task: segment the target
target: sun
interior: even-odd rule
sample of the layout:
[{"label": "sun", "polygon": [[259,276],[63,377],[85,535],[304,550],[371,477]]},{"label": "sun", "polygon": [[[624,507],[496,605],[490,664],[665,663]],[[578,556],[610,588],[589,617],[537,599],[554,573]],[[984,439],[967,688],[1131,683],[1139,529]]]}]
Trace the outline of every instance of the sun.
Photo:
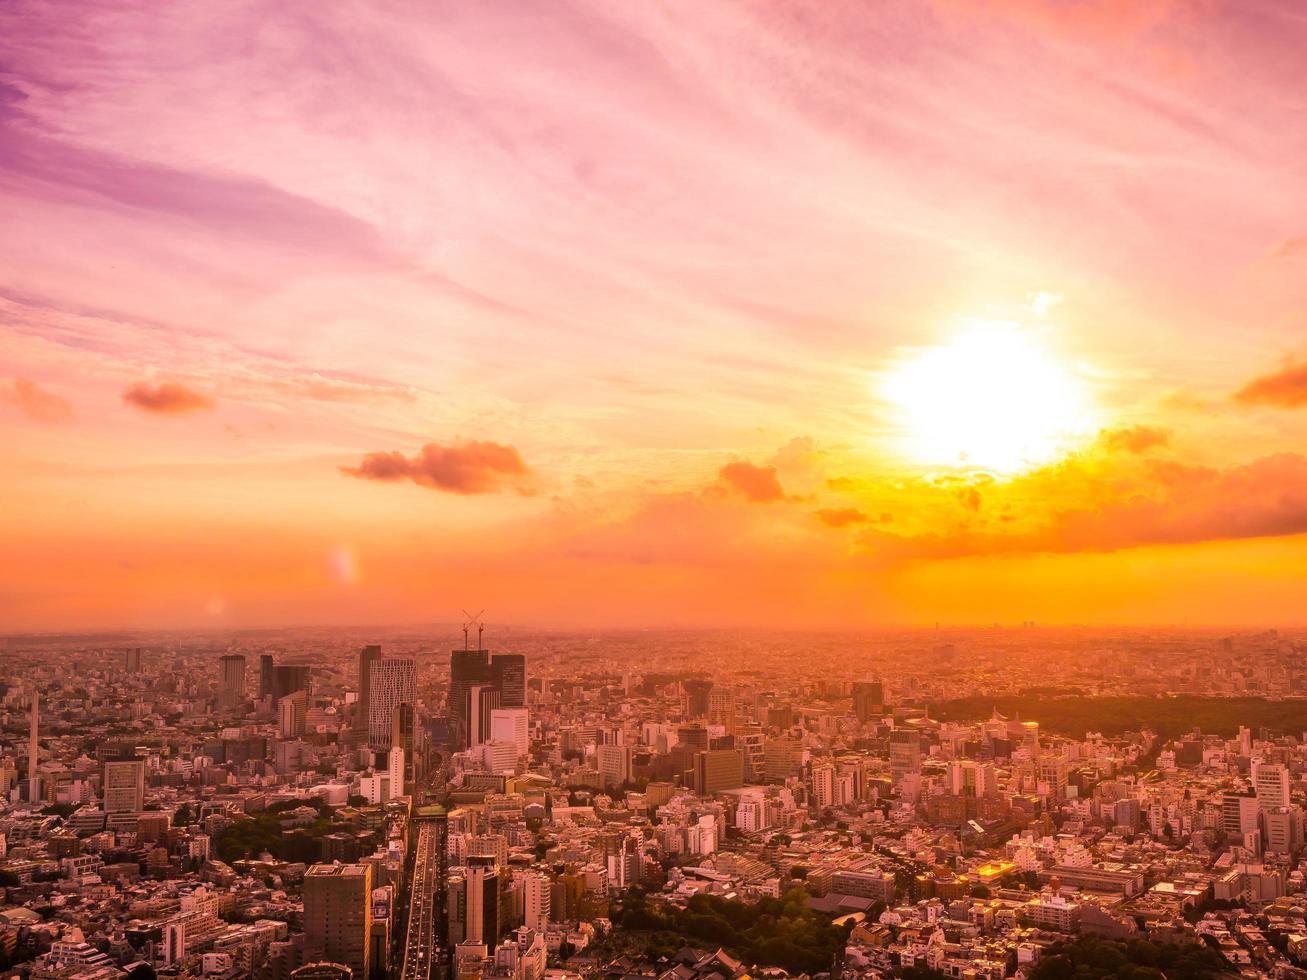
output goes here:
[{"label": "sun", "polygon": [[1038,335],[1019,324],[1002,321],[974,321],[944,345],[916,349],[899,362],[885,378],[882,393],[894,408],[904,454],[920,464],[966,467],[1010,475],[1047,463],[1074,448],[1096,430],[1095,413],[1085,383],[1040,342]]}]

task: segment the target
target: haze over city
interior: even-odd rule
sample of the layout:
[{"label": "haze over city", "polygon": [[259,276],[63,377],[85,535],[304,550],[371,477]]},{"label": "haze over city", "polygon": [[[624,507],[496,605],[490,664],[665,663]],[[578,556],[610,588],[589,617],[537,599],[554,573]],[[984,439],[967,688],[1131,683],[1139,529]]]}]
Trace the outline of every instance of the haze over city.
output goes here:
[{"label": "haze over city", "polygon": [[0,621],[9,631],[453,622],[471,604],[502,624],[820,628],[1006,622],[1261,626],[1302,624],[1307,475],[1302,438],[1307,399],[1307,219],[1302,206],[1306,19],[1293,2],[933,2],[319,6],[7,3],[0,12],[0,374]]}]

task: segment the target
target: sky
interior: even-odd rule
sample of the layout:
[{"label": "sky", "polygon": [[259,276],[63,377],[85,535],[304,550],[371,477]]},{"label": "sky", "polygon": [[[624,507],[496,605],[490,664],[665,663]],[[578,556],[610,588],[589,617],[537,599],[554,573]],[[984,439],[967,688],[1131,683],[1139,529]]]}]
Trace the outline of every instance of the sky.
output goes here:
[{"label": "sky", "polygon": [[1307,622],[1307,9],[1291,0],[933,0],[866,2],[232,3],[7,2],[0,16],[0,631],[444,622],[484,607],[488,624],[815,627],[994,622],[1270,626]]}]

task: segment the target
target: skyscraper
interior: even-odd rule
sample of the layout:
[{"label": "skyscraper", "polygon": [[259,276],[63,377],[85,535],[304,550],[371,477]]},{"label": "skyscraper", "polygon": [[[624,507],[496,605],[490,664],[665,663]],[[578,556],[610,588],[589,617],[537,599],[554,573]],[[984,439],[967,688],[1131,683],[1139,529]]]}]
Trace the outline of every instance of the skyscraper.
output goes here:
[{"label": "skyscraper", "polygon": [[227,709],[237,706],[243,702],[246,689],[246,658],[238,654],[230,654],[220,657],[220,704]]},{"label": "skyscraper", "polygon": [[484,943],[492,949],[497,943],[500,936],[498,877],[495,858],[487,856],[468,856],[465,874],[466,886],[466,916],[465,940]]},{"label": "skyscraper", "polygon": [[107,814],[128,813],[140,813],[144,805],[144,760],[139,760],[106,761],[104,765],[103,780],[104,809]]},{"label": "skyscraper", "polygon": [[260,674],[259,697],[273,696],[276,700],[274,687],[275,663],[273,655],[264,653],[260,657]]},{"label": "skyscraper", "polygon": [[450,747],[456,751],[466,750],[472,744],[470,690],[473,686],[491,683],[492,679],[488,650],[454,650],[451,655],[451,670],[447,709]]},{"label": "skyscraper", "polygon": [[524,654],[496,654],[491,656],[491,682],[500,693],[499,706],[509,708],[525,706],[526,682],[526,664]]},{"label": "skyscraper", "polygon": [[370,724],[370,698],[371,664],[382,657],[380,645],[369,645],[362,648],[359,653],[358,690],[358,700],[356,704],[355,719],[355,728],[366,732]]},{"label": "skyscraper", "polygon": [[405,658],[382,658],[371,661],[369,672],[368,731],[368,744],[372,749],[385,750],[391,746],[395,710],[401,704],[415,704],[417,699],[416,684],[416,661]]},{"label": "skyscraper", "polygon": [[28,800],[33,803],[41,799],[41,783],[39,773],[39,745],[38,736],[40,691],[33,687],[32,698],[29,743],[28,786]]},{"label": "skyscraper", "polygon": [[356,978],[368,978],[370,961],[371,892],[372,868],[366,864],[313,865],[305,874],[303,889],[306,959],[342,963],[352,969]]},{"label": "skyscraper", "polygon": [[853,711],[858,721],[864,724],[872,718],[883,713],[885,705],[884,701],[883,684],[879,681],[858,681],[853,683]]}]

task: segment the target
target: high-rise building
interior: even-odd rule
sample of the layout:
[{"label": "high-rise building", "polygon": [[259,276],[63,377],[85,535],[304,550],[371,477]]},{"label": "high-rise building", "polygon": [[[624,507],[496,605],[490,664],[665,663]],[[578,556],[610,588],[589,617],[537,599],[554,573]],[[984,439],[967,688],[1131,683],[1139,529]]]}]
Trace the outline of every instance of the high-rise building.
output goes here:
[{"label": "high-rise building", "polygon": [[355,711],[355,727],[366,732],[370,724],[370,697],[371,665],[382,657],[380,645],[367,645],[360,650],[359,657],[358,684],[358,698]]},{"label": "high-rise building", "polygon": [[269,654],[260,654],[259,691],[260,698],[272,696],[276,700],[275,689],[275,663],[273,655]]},{"label": "high-rise building", "polygon": [[307,960],[334,962],[350,967],[355,978],[369,977],[372,879],[372,867],[367,864],[319,864],[307,869],[303,883],[305,952]]},{"label": "high-rise building", "polygon": [[280,738],[289,739],[304,735],[306,731],[307,709],[307,697],[304,691],[298,691],[282,697],[277,702],[279,730]]},{"label": "high-rise building", "polygon": [[702,795],[711,795],[722,791],[741,788],[744,784],[743,773],[743,755],[737,748],[704,750],[695,755],[695,791]]},{"label": "high-rise building", "polygon": [[33,687],[32,696],[29,741],[28,782],[28,802],[38,802],[41,798],[41,781],[39,771],[39,741],[38,737],[40,692]]},{"label": "high-rise building", "polygon": [[1259,807],[1265,811],[1290,806],[1290,783],[1288,769],[1281,764],[1258,763],[1253,766],[1253,784]]},{"label": "high-rise building", "polygon": [[853,710],[858,722],[865,724],[872,718],[884,713],[885,704],[882,681],[859,681],[853,683]]},{"label": "high-rise building", "polygon": [[527,928],[543,933],[546,929],[550,920],[551,908],[552,881],[548,875],[534,871],[527,871],[523,879],[525,913],[524,924]]},{"label": "high-rise building", "polygon": [[369,672],[368,733],[369,746],[378,750],[388,749],[391,745],[395,710],[401,704],[415,704],[417,699],[416,684],[416,661],[405,658],[383,658],[372,661]]},{"label": "high-rise building", "polygon": [[603,744],[596,747],[596,766],[603,786],[617,786],[631,779],[632,747],[623,745]]},{"label": "high-rise building", "polygon": [[526,662],[523,654],[493,654],[491,658],[491,683],[500,693],[500,706],[510,708],[526,706]]},{"label": "high-rise building", "polygon": [[127,649],[123,651],[124,657],[124,670],[129,673],[140,673],[142,665],[142,649],[139,647]]},{"label": "high-rise building", "polygon": [[220,657],[220,702],[223,707],[228,708],[236,707],[244,701],[246,690],[246,658],[238,654],[228,654]]},{"label": "high-rise building", "polygon": [[470,702],[470,690],[475,686],[490,684],[493,680],[488,650],[454,650],[451,655],[451,667],[447,709],[450,748],[456,751],[465,750],[474,744],[474,733],[471,727],[472,706]]},{"label": "high-rise building", "polygon": [[140,813],[144,806],[144,760],[129,760],[127,761],[108,761],[104,763],[103,781],[104,810],[106,814]]},{"label": "high-rise building", "polygon": [[895,730],[890,734],[889,753],[890,768],[892,779],[896,782],[905,776],[919,773],[921,766],[921,751],[920,734],[916,730]]},{"label": "high-rise building", "polygon": [[499,881],[495,858],[487,856],[469,856],[464,874],[466,884],[465,941],[481,942],[492,948],[499,940],[501,926],[499,914]]},{"label": "high-rise building", "polygon": [[493,709],[490,714],[490,741],[513,743],[518,757],[528,754],[529,749],[528,721],[528,709],[524,707],[502,707]]},{"label": "high-rise building", "polygon": [[303,664],[284,664],[275,666],[273,671],[271,692],[275,700],[286,697],[297,692],[309,692],[311,666]]}]

